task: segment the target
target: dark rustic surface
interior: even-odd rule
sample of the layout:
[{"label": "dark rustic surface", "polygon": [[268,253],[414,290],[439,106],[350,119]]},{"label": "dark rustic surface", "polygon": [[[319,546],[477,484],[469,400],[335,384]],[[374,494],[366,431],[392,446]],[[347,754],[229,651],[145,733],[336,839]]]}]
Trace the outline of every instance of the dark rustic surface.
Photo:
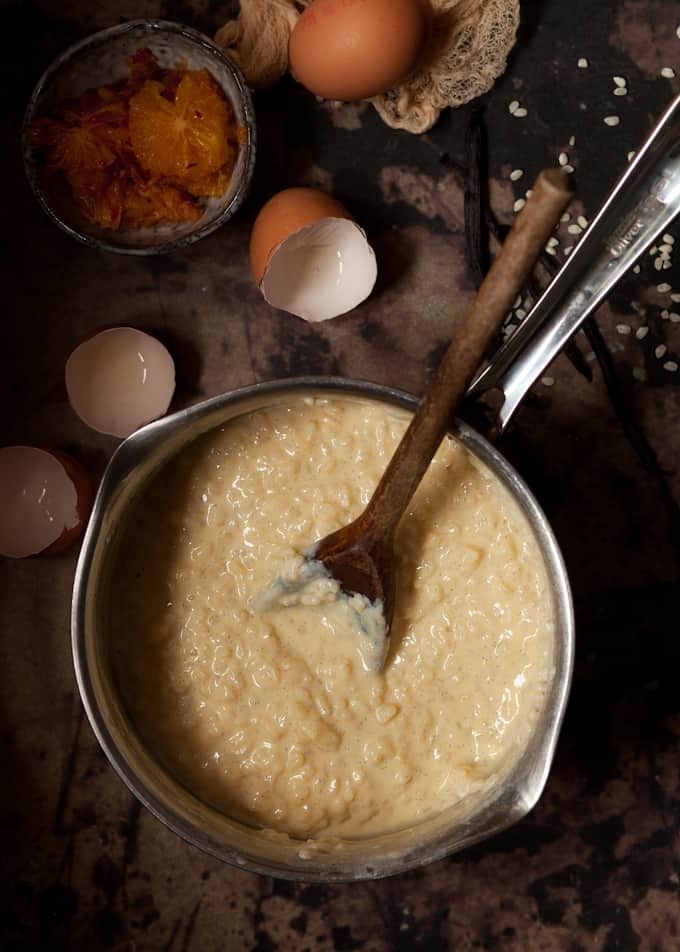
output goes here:
[{"label": "dark rustic surface", "polygon": [[[403,877],[355,886],[304,887],[225,868],[182,842],[139,807],[109,767],[83,716],[72,674],[67,620],[74,558],[0,563],[3,907],[0,942],[3,949],[146,950],[469,950],[670,950],[680,948],[680,703],[679,699],[680,541],[669,532],[669,502],[661,481],[645,468],[616,415],[588,340],[577,341],[594,376],[590,383],[562,356],[526,401],[504,446],[533,488],[556,528],[573,582],[578,624],[576,679],[565,727],[545,796],[530,818],[487,844]],[[77,36],[127,17],[162,13],[212,31],[233,5],[199,2],[41,0],[35,4],[3,4],[0,166],[3,184],[1,258],[10,305],[1,351],[2,441],[63,444],[100,474],[115,443],[86,429],[68,408],[63,381],[64,359],[82,336],[100,324],[129,323],[157,332],[176,356],[180,381],[174,407],[256,380],[305,373],[339,373],[421,390],[474,286],[464,247],[461,175],[470,107],[446,115],[432,133],[418,138],[384,128],[370,107],[324,108],[291,82],[258,100],[262,156],[253,197],[239,219],[183,254],[154,261],[95,254],[60,233],[42,216],[23,180],[16,138],[24,102],[47,61]],[[579,201],[588,217],[679,84],[659,76],[662,66],[680,67],[679,8],[673,0],[526,1],[520,40],[505,76],[485,99],[493,210],[503,223],[537,170],[566,148],[578,169]],[[379,289],[356,313],[316,328],[267,308],[250,282],[246,240],[254,213],[267,193],[293,183],[316,183],[342,197],[369,231],[380,258]],[[666,471],[665,485],[680,500],[680,373],[662,367],[680,352],[680,326],[662,314],[674,309],[658,282],[680,283],[680,267],[657,273],[646,256],[640,275],[631,275],[598,316],[625,409],[639,421]],[[628,96],[613,98],[613,74],[628,78]],[[524,120],[508,114],[513,98],[529,109]],[[513,167],[526,170],[520,183],[508,182]],[[615,112],[622,118],[615,129],[601,121]],[[642,324],[650,329],[644,341],[633,334]]]}]

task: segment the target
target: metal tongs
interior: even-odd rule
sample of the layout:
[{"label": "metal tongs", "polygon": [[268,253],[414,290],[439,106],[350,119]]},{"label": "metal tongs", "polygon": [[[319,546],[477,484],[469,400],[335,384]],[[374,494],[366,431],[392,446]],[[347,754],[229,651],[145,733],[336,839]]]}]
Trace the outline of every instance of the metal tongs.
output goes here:
[{"label": "metal tongs", "polygon": [[494,355],[492,364],[478,374],[468,390],[466,403],[494,390],[500,391],[501,401],[495,412],[494,433],[501,434],[526,392],[540,377],[572,336],[636,261],[680,213],[680,99],[678,95],[652,130],[628,168],[616,184],[574,251],[516,331]]}]

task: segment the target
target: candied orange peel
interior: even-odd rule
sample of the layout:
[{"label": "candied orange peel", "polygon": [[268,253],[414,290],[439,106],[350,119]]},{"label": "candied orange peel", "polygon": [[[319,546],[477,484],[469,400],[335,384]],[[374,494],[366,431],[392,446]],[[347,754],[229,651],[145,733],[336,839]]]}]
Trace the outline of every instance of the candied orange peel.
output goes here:
[{"label": "candied orange peel", "polygon": [[196,221],[203,213],[203,198],[222,195],[227,190],[245,130],[237,126],[232,107],[208,70],[188,70],[184,64],[172,69],[162,69],[151,51],[143,48],[129,58],[130,75],[120,83],[89,90],[57,108],[53,117],[37,119],[29,128],[32,142],[42,160],[45,175],[63,175],[77,206],[87,221],[106,229],[146,227],[162,222]]}]

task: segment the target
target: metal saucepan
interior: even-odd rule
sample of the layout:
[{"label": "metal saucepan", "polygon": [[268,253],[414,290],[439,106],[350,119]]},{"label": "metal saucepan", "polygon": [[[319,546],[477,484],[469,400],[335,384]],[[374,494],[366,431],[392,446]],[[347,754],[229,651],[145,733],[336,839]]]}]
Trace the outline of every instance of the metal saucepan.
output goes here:
[{"label": "metal saucepan", "polygon": [[[190,842],[221,859],[249,870],[291,879],[327,882],[373,878],[397,873],[437,859],[486,838],[519,820],[535,805],[545,785],[567,701],[573,663],[574,625],[569,583],[559,548],[546,518],[522,479],[493,445],[471,427],[459,422],[452,431],[468,450],[486,464],[504,484],[526,516],[538,542],[552,586],[556,617],[555,678],[530,745],[512,771],[468,813],[468,804],[461,803],[416,827],[323,850],[237,822],[201,801],[173,778],[145,747],[125,711],[118,692],[108,652],[108,607],[115,596],[111,573],[117,538],[134,501],[155,473],[189,442],[235,417],[257,409],[286,403],[295,394],[314,392],[377,401],[414,410],[418,400],[414,396],[382,386],[343,379],[313,377],[260,384],[220,396],[151,424],[127,439],[115,453],[102,480],[77,566],[72,611],[72,634],[75,669],[82,700],[97,738],[116,771],[136,796],[157,817]],[[501,401],[494,420],[495,434],[502,432],[522,398],[582,322],[680,210],[680,96],[666,112],[612,193],[571,257],[512,338],[501,349],[469,389],[473,399],[492,389],[501,392]]]}]

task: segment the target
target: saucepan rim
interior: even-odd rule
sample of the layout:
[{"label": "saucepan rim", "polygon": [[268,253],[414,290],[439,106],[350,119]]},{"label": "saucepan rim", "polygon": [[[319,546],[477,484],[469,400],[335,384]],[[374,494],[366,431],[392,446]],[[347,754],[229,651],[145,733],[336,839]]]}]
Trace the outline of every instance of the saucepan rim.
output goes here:
[{"label": "saucepan rim", "polygon": [[[480,831],[471,830],[461,839],[438,837],[430,849],[407,850],[401,856],[389,850],[384,857],[355,867],[341,863],[335,855],[326,864],[316,855],[313,861],[300,859],[299,866],[265,860],[241,848],[233,849],[179,814],[171,802],[149,787],[132,767],[104,713],[91,674],[85,609],[99,580],[93,572],[93,560],[100,546],[108,545],[108,531],[103,531],[109,505],[120,487],[146,458],[174,435],[189,432],[200,420],[215,418],[208,428],[220,426],[220,412],[227,414],[222,422],[232,418],[234,406],[261,398],[310,393],[344,394],[414,410],[418,398],[402,390],[351,378],[306,376],[265,382],[233,390],[174,413],[139,430],[119,446],[107,466],[96,497],[76,568],[71,615],[73,660],[80,695],[93,731],[112,766],[134,795],[165,825],[189,842],[228,863],[253,872],[304,882],[338,882],[380,878],[432,862],[495,834],[525,816],[537,802],[547,781],[568,699],[573,669],[574,645],[574,615],[570,588],[564,561],[549,522],[527,485],[504,456],[475,429],[458,420],[450,431],[503,482],[527,518],[538,541],[552,587],[556,617],[555,673],[535,761],[524,777],[514,781],[506,817],[500,816],[493,826]],[[182,444],[188,443],[205,430],[200,430]]]}]

